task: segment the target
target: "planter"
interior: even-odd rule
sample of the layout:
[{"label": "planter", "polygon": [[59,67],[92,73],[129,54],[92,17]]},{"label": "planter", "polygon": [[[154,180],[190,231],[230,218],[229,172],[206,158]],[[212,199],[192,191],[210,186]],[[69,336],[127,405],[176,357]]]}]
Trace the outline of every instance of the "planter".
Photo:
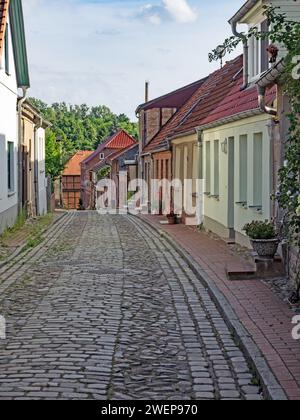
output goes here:
[{"label": "planter", "polygon": [[261,240],[255,239],[251,239],[251,243],[255,252],[259,255],[259,257],[270,259],[274,259],[276,253],[280,242],[277,238],[273,239],[268,239],[270,240],[264,239],[259,239]]}]

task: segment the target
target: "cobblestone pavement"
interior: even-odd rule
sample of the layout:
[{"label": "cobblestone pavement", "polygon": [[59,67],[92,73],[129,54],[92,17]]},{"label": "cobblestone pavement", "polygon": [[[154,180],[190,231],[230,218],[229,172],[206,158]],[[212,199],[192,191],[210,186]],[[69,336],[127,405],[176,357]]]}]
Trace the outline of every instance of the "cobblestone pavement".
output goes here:
[{"label": "cobblestone pavement", "polygon": [[0,314],[7,319],[7,339],[0,341],[0,399],[96,399],[100,400],[163,399],[261,399],[260,390],[256,385],[242,353],[234,341],[220,314],[204,288],[178,253],[167,245],[164,239],[140,221],[130,216],[101,216],[91,211],[67,215],[53,230],[42,245],[22,256],[12,266],[0,271]]}]

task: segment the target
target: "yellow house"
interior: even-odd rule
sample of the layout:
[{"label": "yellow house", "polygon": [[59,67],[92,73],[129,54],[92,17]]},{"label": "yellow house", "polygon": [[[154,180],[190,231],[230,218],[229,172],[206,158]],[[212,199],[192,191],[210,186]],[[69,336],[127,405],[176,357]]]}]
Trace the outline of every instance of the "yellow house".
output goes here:
[{"label": "yellow house", "polygon": [[[274,192],[272,182],[273,127],[275,123],[272,116],[265,113],[259,106],[257,90],[255,86],[242,90],[243,78],[243,57],[239,56],[211,75],[199,90],[197,99],[186,117],[172,134],[174,177],[184,180],[193,178],[193,200],[196,194],[198,198],[198,213],[202,216],[200,220],[205,228],[225,238],[234,240],[244,245],[250,245],[243,231],[244,225],[249,221],[270,219],[272,215],[272,203],[270,196]],[[266,103],[271,104],[276,100],[276,87],[266,91]],[[199,218],[195,218],[183,208],[184,223],[199,223]],[[195,179],[203,180],[202,191],[197,190]],[[184,188],[183,193],[185,204],[187,193]]]}]

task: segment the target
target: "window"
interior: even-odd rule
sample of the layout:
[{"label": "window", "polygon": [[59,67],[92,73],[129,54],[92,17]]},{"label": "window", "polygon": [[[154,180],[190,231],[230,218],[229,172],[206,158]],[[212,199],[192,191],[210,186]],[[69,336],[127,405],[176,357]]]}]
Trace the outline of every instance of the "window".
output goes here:
[{"label": "window", "polygon": [[9,53],[9,29],[7,24],[5,34],[5,42],[4,40],[5,47],[4,45],[5,53],[5,71],[8,76],[10,74],[10,70]]},{"label": "window", "polygon": [[99,160],[103,160],[105,157],[104,153],[100,153],[99,156]]},{"label": "window", "polygon": [[220,167],[219,148],[219,140],[215,140],[217,141],[214,141],[214,194],[217,198],[219,196],[220,184]]},{"label": "window", "polygon": [[247,203],[248,201],[248,142],[247,135],[242,135],[241,134],[239,142],[240,170],[239,180],[240,178],[240,194],[239,198],[241,203]]},{"label": "window", "polygon": [[[255,78],[265,71],[269,68],[268,54],[267,49],[269,43],[269,39],[257,39],[254,35],[249,41],[249,72],[250,78]],[[266,33],[268,30],[268,21],[266,20],[260,24],[256,27],[258,32]]]},{"label": "window", "polygon": [[12,142],[8,142],[7,151],[7,172],[8,186],[8,190],[9,192],[13,192],[14,190],[14,143]]},{"label": "window", "polygon": [[262,133],[254,133],[253,156],[254,161],[253,174],[254,177],[253,182],[253,203],[254,207],[262,207],[262,188],[263,166],[263,137]]},{"label": "window", "polygon": [[206,142],[206,178],[205,182],[206,188],[206,193],[209,194],[211,193],[211,151],[210,142]]}]

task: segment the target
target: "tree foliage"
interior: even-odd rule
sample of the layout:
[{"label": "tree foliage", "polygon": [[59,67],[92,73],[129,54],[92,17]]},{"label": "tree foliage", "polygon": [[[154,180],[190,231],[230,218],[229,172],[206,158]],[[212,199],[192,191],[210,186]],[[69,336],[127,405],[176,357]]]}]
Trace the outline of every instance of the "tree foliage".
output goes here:
[{"label": "tree foliage", "polygon": [[[32,105],[36,107],[46,120],[52,124],[51,128],[47,130],[46,137],[46,167],[47,173],[53,177],[59,176],[61,169],[61,160],[63,164],[78,150],[93,150],[108,137],[116,132],[120,129],[124,129],[131,135],[136,138],[138,137],[137,124],[133,122],[124,114],[116,115],[107,106],[100,106],[90,107],[85,104],[79,105],[68,105],[65,103],[56,103],[49,105],[38,99],[30,98]],[[62,150],[62,156],[59,155]]]}]

